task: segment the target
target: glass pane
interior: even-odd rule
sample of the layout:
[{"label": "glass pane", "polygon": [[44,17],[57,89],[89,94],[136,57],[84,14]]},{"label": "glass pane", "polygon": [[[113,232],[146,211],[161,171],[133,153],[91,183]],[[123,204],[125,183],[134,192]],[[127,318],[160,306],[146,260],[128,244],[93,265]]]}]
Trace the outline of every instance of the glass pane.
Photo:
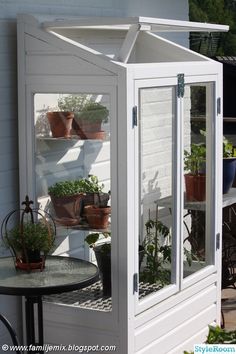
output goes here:
[{"label": "glass pane", "polygon": [[[57,247],[54,253],[70,255],[98,263],[100,268],[102,281],[95,286],[97,296],[106,297],[111,295],[111,253],[110,232],[111,220],[110,193],[111,183],[110,160],[110,99],[109,95],[87,94],[52,94],[37,93],[34,97],[35,138],[36,197],[41,208],[53,215],[57,225]],[[106,272],[102,273],[104,258],[106,263]],[[92,243],[91,249],[88,243]]]},{"label": "glass pane", "polygon": [[172,216],[171,212],[172,206],[172,174],[173,156],[172,152],[173,142],[173,125],[176,106],[175,91],[175,87],[156,87],[140,89],[140,199],[139,254],[139,297],[140,299],[169,285],[174,282],[174,278],[172,270],[172,240],[173,236],[172,231]]},{"label": "glass pane", "polygon": [[185,187],[183,220],[184,226],[183,250],[184,254],[184,278],[201,269],[210,263],[210,250],[207,246],[210,238],[210,232],[206,232],[207,228],[207,222],[206,207],[207,185],[206,180],[208,179],[207,174],[208,168],[206,159],[208,147],[206,139],[207,130],[209,126],[208,122],[212,119],[212,92],[210,84],[197,84],[193,85],[186,85],[185,89],[184,106],[184,175]]}]

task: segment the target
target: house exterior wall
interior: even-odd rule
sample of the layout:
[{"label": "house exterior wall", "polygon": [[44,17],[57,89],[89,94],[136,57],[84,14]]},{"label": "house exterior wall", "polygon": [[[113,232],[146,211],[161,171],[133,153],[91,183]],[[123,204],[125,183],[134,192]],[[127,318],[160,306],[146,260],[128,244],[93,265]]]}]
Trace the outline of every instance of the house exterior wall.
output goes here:
[{"label": "house exterior wall", "polygon": [[[0,106],[1,110],[0,121],[0,201],[0,222],[2,222],[4,216],[11,210],[18,207],[19,203],[18,174],[18,148],[17,109],[17,67],[16,44],[16,17],[17,13],[27,13],[47,15],[70,16],[130,16],[139,15],[146,16],[182,19],[184,20],[188,19],[188,4],[187,0],[171,1],[153,0],[143,1],[131,0],[127,1],[103,0],[96,1],[90,0],[38,0],[37,2],[32,0],[0,0]],[[20,332],[21,324],[21,318],[20,299],[16,299],[12,297],[1,296],[0,307],[0,312],[6,315]],[[0,324],[0,344],[10,341],[9,336],[4,328]],[[187,44],[187,36],[182,36],[180,42]],[[6,251],[2,246],[0,249],[0,256],[5,255]]]}]

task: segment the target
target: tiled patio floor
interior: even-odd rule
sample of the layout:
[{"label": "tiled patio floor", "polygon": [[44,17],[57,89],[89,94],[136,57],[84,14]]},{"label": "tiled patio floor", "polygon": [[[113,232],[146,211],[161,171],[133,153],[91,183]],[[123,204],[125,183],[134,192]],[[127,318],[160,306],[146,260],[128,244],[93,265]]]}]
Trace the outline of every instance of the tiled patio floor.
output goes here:
[{"label": "tiled patio floor", "polygon": [[236,330],[236,289],[224,289],[222,292],[222,299],[226,299],[222,301],[222,307],[224,315],[225,321],[225,329],[230,330]]}]

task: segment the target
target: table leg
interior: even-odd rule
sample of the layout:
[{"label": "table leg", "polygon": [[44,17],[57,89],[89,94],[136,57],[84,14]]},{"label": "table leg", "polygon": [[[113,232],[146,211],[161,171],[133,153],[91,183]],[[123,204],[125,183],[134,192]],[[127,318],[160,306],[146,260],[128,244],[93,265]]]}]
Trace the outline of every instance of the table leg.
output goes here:
[{"label": "table leg", "polygon": [[[39,353],[41,354],[45,352],[42,349],[44,343],[43,332],[43,314],[42,297],[40,296],[26,296],[25,299],[25,305],[26,325],[26,329],[27,345],[33,350],[29,350],[29,353],[35,353],[33,354]],[[36,343],[36,339],[35,316],[35,310],[34,305],[36,304],[37,306],[37,337],[38,341]],[[36,346],[37,350],[34,350]]]}]

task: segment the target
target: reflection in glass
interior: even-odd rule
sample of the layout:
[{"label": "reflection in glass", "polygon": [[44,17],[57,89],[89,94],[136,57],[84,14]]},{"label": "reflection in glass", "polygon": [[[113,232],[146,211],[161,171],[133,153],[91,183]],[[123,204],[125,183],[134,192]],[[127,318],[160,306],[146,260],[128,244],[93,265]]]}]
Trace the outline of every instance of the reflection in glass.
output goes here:
[{"label": "reflection in glass", "polygon": [[172,283],[172,264],[171,260],[172,248],[172,216],[170,212],[172,205],[172,147],[173,141],[172,134],[175,111],[175,89],[172,87],[156,87],[140,89],[140,193],[139,258],[139,299]]},{"label": "reflection in glass", "polygon": [[211,117],[212,111],[211,98],[210,94],[211,92],[209,84],[186,85],[184,104],[184,170],[184,178],[185,186],[183,222],[184,224],[184,237],[183,241],[184,261],[184,278],[201,269],[208,264],[207,257],[206,207],[207,185],[206,181],[207,163],[206,159],[208,146],[206,141],[206,137],[208,126],[207,122]]},{"label": "reflection in glass", "polygon": [[[66,254],[96,262],[95,255],[96,251],[95,246],[91,249],[84,240],[92,232],[99,234],[99,240],[109,243],[108,250],[111,254],[111,240],[104,237],[111,227],[111,195],[110,148],[110,98],[108,94],[79,93],[75,94],[55,93],[36,93],[34,99],[35,145],[36,193],[37,202],[41,208],[51,213],[57,223],[58,237],[57,254]],[[109,260],[111,269],[111,255]],[[109,280],[111,284],[111,271]],[[100,293],[103,293],[101,288]]]}]

